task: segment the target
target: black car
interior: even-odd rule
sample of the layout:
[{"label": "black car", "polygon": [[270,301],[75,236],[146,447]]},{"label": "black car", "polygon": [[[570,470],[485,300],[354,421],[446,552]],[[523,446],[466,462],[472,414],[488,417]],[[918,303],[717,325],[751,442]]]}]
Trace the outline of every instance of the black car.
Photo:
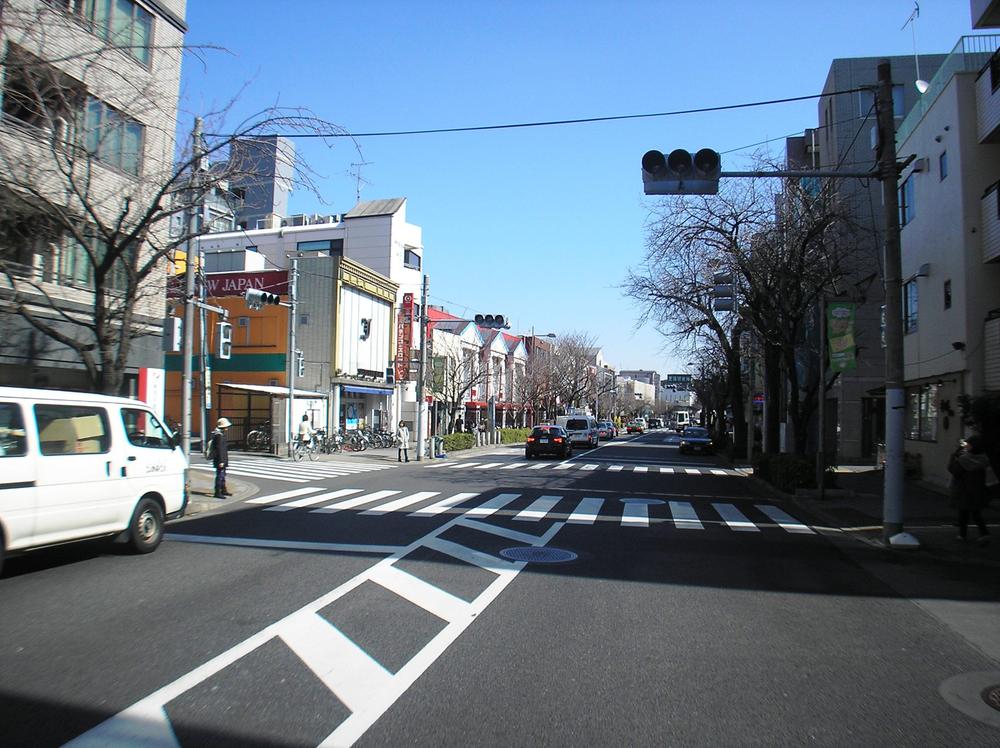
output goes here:
[{"label": "black car", "polygon": [[525,454],[526,460],[541,455],[552,455],[568,459],[572,454],[572,446],[567,433],[562,427],[551,425],[541,425],[535,427],[526,439]]},{"label": "black car", "polygon": [[683,454],[688,452],[709,453],[714,453],[715,449],[713,441],[707,429],[697,426],[687,426],[683,431],[679,445],[679,452]]}]

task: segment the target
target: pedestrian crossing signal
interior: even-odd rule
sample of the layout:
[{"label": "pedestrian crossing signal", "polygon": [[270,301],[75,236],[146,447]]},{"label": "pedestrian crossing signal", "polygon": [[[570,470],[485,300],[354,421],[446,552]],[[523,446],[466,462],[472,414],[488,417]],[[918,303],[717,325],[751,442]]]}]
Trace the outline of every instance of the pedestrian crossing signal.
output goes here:
[{"label": "pedestrian crossing signal", "polygon": [[216,357],[223,360],[227,360],[231,358],[232,342],[232,325],[227,322],[218,322],[216,328],[216,348],[215,353]]}]

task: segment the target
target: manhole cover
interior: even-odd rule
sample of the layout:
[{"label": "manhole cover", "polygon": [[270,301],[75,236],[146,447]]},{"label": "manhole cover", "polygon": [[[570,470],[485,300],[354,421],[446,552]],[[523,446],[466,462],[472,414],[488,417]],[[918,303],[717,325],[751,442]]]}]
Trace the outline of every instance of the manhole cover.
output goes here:
[{"label": "manhole cover", "polygon": [[559,563],[571,561],[577,559],[577,554],[571,551],[556,548],[527,546],[509,548],[501,550],[500,555],[508,560],[535,563]]},{"label": "manhole cover", "polygon": [[995,685],[985,689],[981,694],[984,701],[987,705],[1000,712],[1000,685]]}]

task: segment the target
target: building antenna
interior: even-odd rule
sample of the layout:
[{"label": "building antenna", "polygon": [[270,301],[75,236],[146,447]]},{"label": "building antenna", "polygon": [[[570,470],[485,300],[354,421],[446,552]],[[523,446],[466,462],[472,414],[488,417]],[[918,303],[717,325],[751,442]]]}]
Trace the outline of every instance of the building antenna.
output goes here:
[{"label": "building antenna", "polygon": [[360,202],[360,196],[363,184],[366,187],[372,183],[368,180],[364,179],[361,174],[361,168],[365,166],[373,164],[374,162],[363,161],[359,162],[351,162],[352,171],[348,172],[356,179],[356,204]]},{"label": "building antenna", "polygon": [[919,58],[917,54],[916,28],[916,20],[920,14],[919,4],[915,1],[913,10],[907,20],[901,28],[901,30],[905,30],[906,26],[909,25],[911,29],[916,70],[916,77],[915,86],[921,95],[925,93],[929,87],[929,83],[921,78],[919,66]]}]

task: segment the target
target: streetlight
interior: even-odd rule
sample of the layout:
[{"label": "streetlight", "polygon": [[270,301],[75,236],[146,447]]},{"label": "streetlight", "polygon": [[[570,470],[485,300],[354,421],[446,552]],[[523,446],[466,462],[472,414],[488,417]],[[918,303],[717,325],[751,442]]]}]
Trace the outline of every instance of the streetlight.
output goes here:
[{"label": "streetlight", "polygon": [[[552,387],[551,383],[552,373],[552,352],[550,347],[547,359],[547,382],[549,401],[546,407],[546,414],[547,420],[551,415],[550,408],[552,400]],[[557,338],[557,334],[553,333],[540,334],[536,335],[533,325],[531,329],[532,347],[532,357],[536,352],[536,348],[534,340],[537,338],[548,338],[553,339]]]}]

